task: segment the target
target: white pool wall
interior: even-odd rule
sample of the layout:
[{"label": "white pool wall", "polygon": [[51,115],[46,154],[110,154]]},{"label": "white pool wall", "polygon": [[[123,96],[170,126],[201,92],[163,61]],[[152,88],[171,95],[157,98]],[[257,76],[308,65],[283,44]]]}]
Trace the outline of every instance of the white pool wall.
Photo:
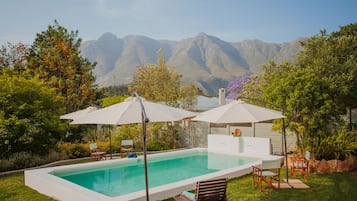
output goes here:
[{"label": "white pool wall", "polygon": [[271,154],[271,143],[270,138],[250,137],[235,137],[230,135],[216,134],[209,134],[208,137],[208,151],[220,153],[235,154],[239,153],[249,155],[265,156]]}]

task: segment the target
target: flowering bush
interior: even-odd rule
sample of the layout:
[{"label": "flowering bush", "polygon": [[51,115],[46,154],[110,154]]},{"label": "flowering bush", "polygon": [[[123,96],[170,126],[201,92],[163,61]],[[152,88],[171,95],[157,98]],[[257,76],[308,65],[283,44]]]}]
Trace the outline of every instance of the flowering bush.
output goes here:
[{"label": "flowering bush", "polygon": [[247,75],[239,77],[232,81],[228,83],[227,88],[227,94],[228,92],[227,98],[232,99],[236,99],[237,97],[241,92],[244,86],[251,78],[251,76],[250,75]]}]

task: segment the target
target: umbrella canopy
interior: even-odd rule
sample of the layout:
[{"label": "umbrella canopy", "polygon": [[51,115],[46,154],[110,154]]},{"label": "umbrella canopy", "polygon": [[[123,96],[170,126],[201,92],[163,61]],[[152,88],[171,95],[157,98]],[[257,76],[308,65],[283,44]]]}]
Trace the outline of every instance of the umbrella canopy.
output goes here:
[{"label": "umbrella canopy", "polygon": [[100,124],[119,125],[137,123],[142,123],[143,131],[143,141],[144,163],[145,176],[146,190],[146,200],[149,201],[148,178],[147,168],[146,149],[146,124],[148,121],[155,122],[161,122],[178,121],[183,119],[192,117],[196,116],[196,113],[187,111],[182,109],[172,107],[162,104],[144,101],[135,92],[135,97],[131,97],[127,98],[124,102],[118,103],[108,107],[100,109],[94,112],[92,112],[80,118],[74,120],[71,124]]},{"label": "umbrella canopy", "polygon": [[199,114],[191,120],[197,121],[201,121],[213,123],[227,123],[225,124],[234,123],[253,123],[271,120],[275,119],[286,118],[282,114],[282,112],[262,107],[246,103],[244,101],[238,100],[222,106],[217,107],[213,109],[203,112]]},{"label": "umbrella canopy", "polygon": [[[234,123],[253,123],[254,128],[254,123],[266,121],[276,119],[282,119],[282,132],[284,147],[284,152],[286,163],[286,179],[288,184],[290,185],[288,181],[288,171],[287,150],[286,139],[285,124],[284,120],[285,116],[279,111],[274,110],[258,106],[246,103],[241,100],[237,100],[239,101],[234,101],[230,103],[201,113],[191,120],[197,121],[201,121],[213,123],[227,123],[225,124]],[[254,130],[254,137],[255,135],[255,128]]]},{"label": "umbrella canopy", "polygon": [[[139,102],[136,97],[129,97],[123,102],[119,103],[97,110],[79,118],[74,119],[74,121],[70,124],[100,124],[117,125],[121,125],[135,123],[139,123],[142,121],[141,110],[141,106]],[[173,107],[168,106],[163,104],[146,101],[142,101],[145,111],[150,122],[165,122],[178,121],[187,118],[193,117],[197,115],[196,113]]]},{"label": "umbrella canopy", "polygon": [[73,120],[84,116],[91,112],[95,111],[96,109],[97,111],[97,108],[93,106],[92,106],[85,108],[85,109],[73,112],[66,114],[60,116],[60,119],[64,119]]}]

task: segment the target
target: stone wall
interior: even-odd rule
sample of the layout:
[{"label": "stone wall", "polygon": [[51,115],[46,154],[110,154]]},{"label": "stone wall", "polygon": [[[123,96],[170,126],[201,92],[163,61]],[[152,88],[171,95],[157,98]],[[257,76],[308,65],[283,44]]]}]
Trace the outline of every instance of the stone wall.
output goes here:
[{"label": "stone wall", "polygon": [[309,166],[310,170],[310,172],[327,173],[342,172],[347,172],[357,168],[357,157],[355,156],[356,157],[351,157],[347,159],[342,161],[340,160],[324,160],[324,159],[320,161],[321,160],[310,160]]}]

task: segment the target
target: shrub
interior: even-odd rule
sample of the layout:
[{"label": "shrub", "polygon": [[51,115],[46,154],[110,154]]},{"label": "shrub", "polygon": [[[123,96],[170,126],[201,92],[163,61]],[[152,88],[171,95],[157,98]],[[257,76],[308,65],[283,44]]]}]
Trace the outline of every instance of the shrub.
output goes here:
[{"label": "shrub", "polygon": [[35,154],[33,154],[26,152],[17,153],[11,156],[8,160],[6,159],[4,160],[0,160],[0,172],[1,172],[20,169],[29,168],[46,164],[54,161],[61,160],[66,158],[65,154],[58,152],[54,150],[51,150],[49,154],[46,156],[42,156]]},{"label": "shrub", "polygon": [[[97,141],[97,144],[99,148],[107,153],[110,153],[110,144],[109,140],[107,141]],[[120,146],[118,142],[113,140],[112,141],[112,153],[118,153],[120,150]]]},{"label": "shrub", "polygon": [[313,147],[313,151],[315,158],[315,159],[319,160],[323,159],[328,160],[336,159],[339,160],[343,160],[347,158],[352,155],[356,155],[357,151],[357,132],[356,130],[352,131],[343,130],[335,134],[327,137],[321,140],[318,146]]},{"label": "shrub", "polygon": [[90,155],[89,146],[88,144],[78,144],[66,143],[62,143],[58,145],[59,150],[63,150],[70,159],[78,158],[83,157],[87,157]]},{"label": "shrub", "polygon": [[166,143],[156,140],[151,140],[147,142],[147,150],[150,151],[158,151],[170,149],[170,148]]}]

